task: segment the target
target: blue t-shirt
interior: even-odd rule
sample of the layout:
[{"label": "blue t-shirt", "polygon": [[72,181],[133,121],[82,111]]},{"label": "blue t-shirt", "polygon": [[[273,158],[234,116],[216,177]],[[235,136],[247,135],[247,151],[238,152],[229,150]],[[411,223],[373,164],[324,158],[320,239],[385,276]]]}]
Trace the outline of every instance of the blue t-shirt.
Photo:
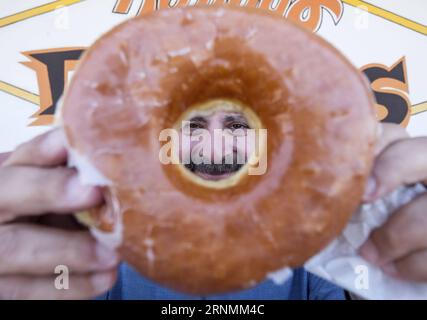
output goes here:
[{"label": "blue t-shirt", "polygon": [[113,300],[126,299],[205,299],[209,300],[214,299],[257,299],[292,300],[341,300],[345,299],[344,290],[308,272],[301,268],[294,270],[293,275],[288,281],[281,285],[276,284],[270,280],[266,280],[254,287],[249,289],[231,293],[203,296],[197,296],[180,293],[161,286],[145,278],[134,271],[131,267],[126,264],[122,264],[119,269],[118,280],[112,289],[97,299],[113,299]]}]

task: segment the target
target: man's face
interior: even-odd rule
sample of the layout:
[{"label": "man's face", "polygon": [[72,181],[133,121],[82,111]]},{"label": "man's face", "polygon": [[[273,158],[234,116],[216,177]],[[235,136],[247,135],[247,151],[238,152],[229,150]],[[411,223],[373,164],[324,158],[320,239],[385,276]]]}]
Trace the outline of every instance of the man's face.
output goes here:
[{"label": "man's face", "polygon": [[254,151],[254,137],[248,134],[250,128],[247,119],[239,112],[214,111],[208,114],[193,115],[186,122],[183,128],[184,134],[191,137],[190,143],[181,143],[181,159],[187,159],[185,163],[185,167],[203,179],[212,180],[218,180],[227,178],[240,169],[247,161]]}]

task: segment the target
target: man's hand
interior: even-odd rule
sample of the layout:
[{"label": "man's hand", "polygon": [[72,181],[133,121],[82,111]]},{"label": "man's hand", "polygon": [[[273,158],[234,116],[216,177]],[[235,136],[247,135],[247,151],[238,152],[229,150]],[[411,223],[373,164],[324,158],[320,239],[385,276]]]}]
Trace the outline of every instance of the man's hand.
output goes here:
[{"label": "man's hand", "polygon": [[[416,281],[427,281],[427,193],[420,195],[407,204],[396,210],[386,223],[372,232],[369,239],[360,249],[360,254],[368,261],[381,267],[384,272],[394,277]],[[370,202],[380,198],[400,186],[427,182],[427,137],[415,138],[409,138],[404,130],[397,125],[385,124],[382,137],[378,145],[377,154],[371,178],[366,190],[365,201]]]},{"label": "man's hand", "polygon": [[[87,230],[70,230],[71,213],[93,207],[102,204],[102,195],[98,189],[80,185],[75,170],[65,167],[67,155],[64,145],[64,138],[61,130],[53,130],[21,145],[12,153],[6,157],[0,154],[0,298],[7,299],[70,299],[89,298],[101,294],[111,287],[115,279],[114,269],[118,262],[116,253],[104,248],[93,239]],[[54,274],[54,268],[59,265],[66,265],[70,271],[69,290],[56,289],[54,280],[58,275]]]}]

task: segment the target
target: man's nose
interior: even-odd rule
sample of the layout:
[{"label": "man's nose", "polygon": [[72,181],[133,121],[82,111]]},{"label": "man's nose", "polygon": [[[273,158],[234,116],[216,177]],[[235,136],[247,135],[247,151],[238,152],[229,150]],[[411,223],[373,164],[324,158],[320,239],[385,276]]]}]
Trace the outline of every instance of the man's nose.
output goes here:
[{"label": "man's nose", "polygon": [[208,131],[210,138],[211,149],[209,154],[211,161],[217,161],[222,162],[222,159],[228,154],[233,152],[233,144],[234,142],[233,137],[228,134],[227,135],[227,131],[220,128],[217,127],[213,128],[209,128]]},{"label": "man's nose", "polygon": [[209,150],[205,150],[204,153],[204,157],[207,157],[210,161],[214,161],[215,157],[215,155],[217,155],[221,154],[222,150],[221,141],[217,141],[219,140],[215,137],[215,134],[218,134],[215,127],[210,127],[206,129],[205,134],[208,135],[204,137],[204,141],[209,142]]}]

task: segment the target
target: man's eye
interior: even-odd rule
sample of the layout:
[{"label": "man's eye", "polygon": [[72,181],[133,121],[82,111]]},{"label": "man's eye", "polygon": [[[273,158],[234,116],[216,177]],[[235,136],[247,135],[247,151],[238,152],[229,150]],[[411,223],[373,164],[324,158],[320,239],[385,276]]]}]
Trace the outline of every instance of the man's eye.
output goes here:
[{"label": "man's eye", "polygon": [[193,123],[190,123],[190,129],[203,129],[203,125],[199,123],[195,122],[191,122]]},{"label": "man's eye", "polygon": [[247,129],[250,127],[246,124],[240,123],[233,123],[229,125],[229,128],[233,130],[242,129]]}]

